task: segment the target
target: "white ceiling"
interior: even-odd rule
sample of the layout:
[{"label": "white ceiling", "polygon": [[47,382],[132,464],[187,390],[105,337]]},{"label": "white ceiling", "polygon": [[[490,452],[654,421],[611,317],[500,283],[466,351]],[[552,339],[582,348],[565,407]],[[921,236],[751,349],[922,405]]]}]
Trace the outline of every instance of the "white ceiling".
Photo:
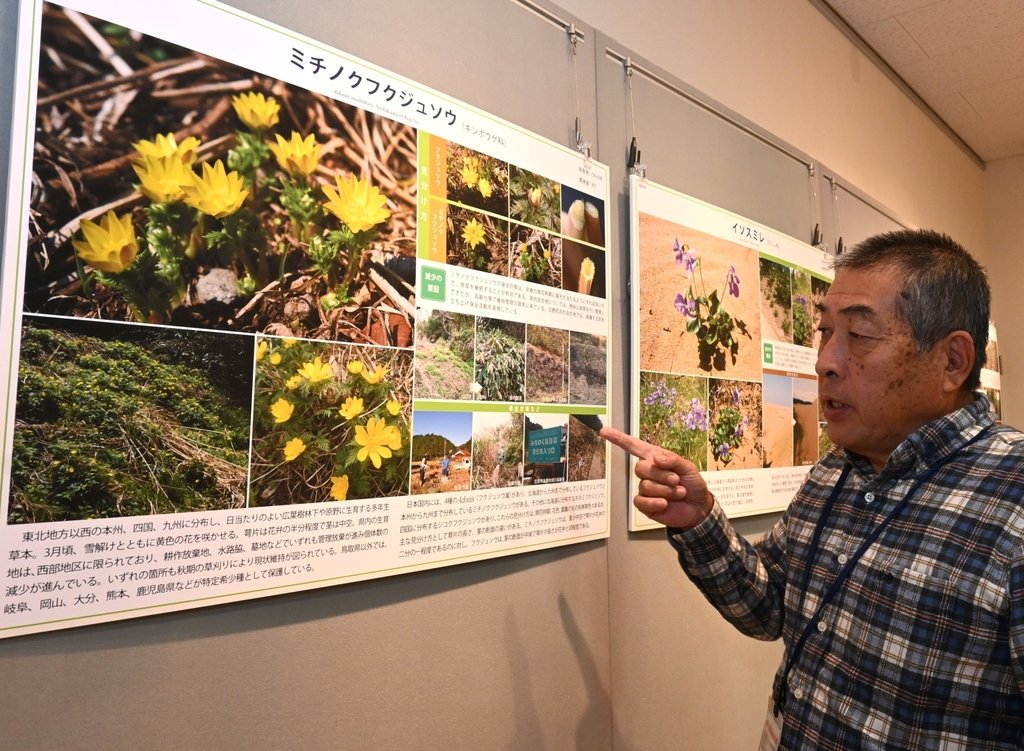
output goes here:
[{"label": "white ceiling", "polygon": [[1024,0],[810,0],[843,30],[860,38],[884,63],[984,162],[1024,154]]}]

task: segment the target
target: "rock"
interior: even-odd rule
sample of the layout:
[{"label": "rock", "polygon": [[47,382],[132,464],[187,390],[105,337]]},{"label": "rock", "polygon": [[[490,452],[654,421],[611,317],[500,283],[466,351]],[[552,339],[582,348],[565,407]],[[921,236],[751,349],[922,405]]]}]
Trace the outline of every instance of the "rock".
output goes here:
[{"label": "rock", "polygon": [[240,296],[238,288],[238,279],[234,272],[229,269],[221,268],[215,268],[198,278],[195,287],[194,303],[200,305],[211,303],[220,303],[226,305],[232,305]]}]

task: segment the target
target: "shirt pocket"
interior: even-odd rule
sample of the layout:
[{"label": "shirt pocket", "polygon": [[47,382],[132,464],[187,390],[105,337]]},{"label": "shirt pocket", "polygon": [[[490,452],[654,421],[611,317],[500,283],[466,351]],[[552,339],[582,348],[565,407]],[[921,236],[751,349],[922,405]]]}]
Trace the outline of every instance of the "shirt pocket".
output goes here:
[{"label": "shirt pocket", "polygon": [[893,559],[877,569],[879,592],[887,595],[891,609],[891,632],[905,640],[911,653],[924,660],[926,651],[933,657],[941,653],[955,655],[960,659],[989,660],[995,649],[1006,648],[1008,633],[1006,620],[1001,614],[1006,612],[1006,599],[1000,588],[988,578],[960,576],[940,568],[905,559]]}]

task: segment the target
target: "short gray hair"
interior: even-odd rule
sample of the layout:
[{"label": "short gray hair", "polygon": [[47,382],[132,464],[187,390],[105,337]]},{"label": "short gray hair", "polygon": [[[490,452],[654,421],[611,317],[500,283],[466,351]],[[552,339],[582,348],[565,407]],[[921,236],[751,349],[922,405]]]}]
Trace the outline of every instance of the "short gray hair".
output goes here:
[{"label": "short gray hair", "polygon": [[920,352],[928,351],[943,337],[952,331],[963,330],[972,336],[975,350],[975,363],[963,387],[975,391],[980,385],[980,370],[985,363],[989,329],[991,292],[985,271],[967,250],[947,235],[931,230],[899,230],[876,235],[865,240],[838,256],[833,265],[834,271],[891,268],[903,273],[903,287],[897,299],[897,311],[909,324]]}]

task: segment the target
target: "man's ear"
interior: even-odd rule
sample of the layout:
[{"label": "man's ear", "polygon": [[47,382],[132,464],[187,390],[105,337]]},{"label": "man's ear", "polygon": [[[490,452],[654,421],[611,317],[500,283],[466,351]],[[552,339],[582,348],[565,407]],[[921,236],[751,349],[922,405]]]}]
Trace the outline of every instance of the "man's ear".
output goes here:
[{"label": "man's ear", "polygon": [[945,337],[942,343],[945,354],[945,366],[943,382],[944,391],[951,393],[961,390],[964,384],[969,378],[975,362],[975,350],[973,338],[968,332],[961,330],[951,332]]}]

